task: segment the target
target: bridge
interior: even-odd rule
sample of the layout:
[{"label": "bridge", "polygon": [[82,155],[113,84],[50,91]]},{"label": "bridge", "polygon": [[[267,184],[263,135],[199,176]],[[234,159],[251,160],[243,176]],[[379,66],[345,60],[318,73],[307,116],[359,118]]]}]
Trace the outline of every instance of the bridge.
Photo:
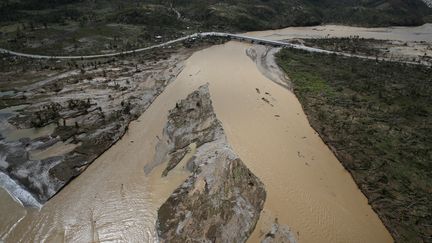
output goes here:
[{"label": "bridge", "polygon": [[[203,32],[189,35],[176,39],[162,43],[138,49],[113,53],[92,55],[68,56],[56,56],[42,55],[23,53],[0,48],[0,53],[23,57],[39,59],[81,59],[79,60],[87,59],[106,58],[138,53],[168,46],[188,40],[195,40],[203,38],[213,38],[211,37],[225,38],[228,40],[235,40],[243,42],[249,42],[255,44],[267,45],[275,47],[284,47],[307,51],[308,52],[329,54],[333,54],[341,56],[361,58],[364,59],[375,60],[394,61],[388,58],[378,58],[374,56],[366,56],[347,53],[332,51],[316,48],[274,40],[237,34],[218,32]],[[408,63],[406,64],[425,65],[430,66],[430,64],[408,61],[395,61],[397,62]]]},{"label": "bridge", "polygon": [[229,40],[236,40],[244,42],[248,42],[257,44],[268,45],[276,47],[289,47],[308,51],[313,52],[328,53],[329,54],[335,52],[289,43],[280,41],[270,40],[264,38],[260,38],[248,36],[237,34],[226,33],[220,32],[204,32],[202,33],[197,33],[166,42],[159,44],[151,46],[133,50],[106,54],[71,56],[43,55],[23,53],[0,48],[0,53],[24,57],[40,59],[91,59],[112,57],[125,55],[137,53],[146,51],[167,46],[178,43],[188,40],[193,40],[205,37],[208,38],[214,37],[225,38]]}]

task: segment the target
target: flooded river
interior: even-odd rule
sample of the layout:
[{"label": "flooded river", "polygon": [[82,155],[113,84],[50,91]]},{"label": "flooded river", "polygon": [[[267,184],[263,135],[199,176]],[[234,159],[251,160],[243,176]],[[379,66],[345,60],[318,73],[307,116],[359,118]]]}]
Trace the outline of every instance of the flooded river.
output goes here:
[{"label": "flooded river", "polygon": [[[131,123],[124,137],[94,162],[85,172],[75,179],[39,210],[23,208],[13,201],[6,192],[0,190],[0,237],[6,242],[97,242],[102,241],[151,242],[156,240],[155,223],[158,208],[189,174],[181,166],[164,178],[160,177],[164,165],[159,166],[148,175],[144,173],[144,166],[153,160],[156,145],[166,123],[168,112],[175,104],[201,85],[208,82],[216,114],[222,122],[230,144],[245,163],[264,183],[268,194],[264,211],[250,242],[258,241],[267,216],[278,218],[279,223],[289,225],[300,242],[392,242],[390,235],[348,173],[310,126],[298,100],[293,93],[268,79],[260,73],[255,64],[245,53],[252,45],[236,42],[229,42],[194,53],[187,61],[185,68],[174,82],[170,84],[139,119]],[[257,35],[275,36],[276,31],[253,33]],[[281,30],[279,36],[285,37],[285,30]]]}]

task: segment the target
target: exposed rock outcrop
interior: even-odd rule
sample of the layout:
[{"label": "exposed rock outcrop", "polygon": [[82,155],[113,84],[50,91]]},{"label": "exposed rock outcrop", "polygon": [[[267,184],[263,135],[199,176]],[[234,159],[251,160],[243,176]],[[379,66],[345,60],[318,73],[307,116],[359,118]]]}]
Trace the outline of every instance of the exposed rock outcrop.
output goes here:
[{"label": "exposed rock outcrop", "polygon": [[280,225],[277,220],[276,218],[274,222],[272,225],[270,231],[265,234],[264,239],[260,242],[263,243],[297,243],[296,239],[294,235],[291,231],[289,227],[286,225]]},{"label": "exposed rock outcrop", "polygon": [[[197,148],[195,154],[188,163],[188,168],[192,171],[192,175],[179,187],[173,193],[158,211],[157,229],[159,237],[162,242],[245,242],[254,229],[257,222],[266,197],[266,192],[262,183],[244,164],[228,144],[222,127],[213,110],[207,85],[201,87],[179,103],[170,112],[167,125],[164,130],[164,137],[156,147],[169,155],[169,162],[164,174],[175,167],[183,157],[190,144],[195,144]],[[163,161],[161,154],[156,156],[157,162]]]}]

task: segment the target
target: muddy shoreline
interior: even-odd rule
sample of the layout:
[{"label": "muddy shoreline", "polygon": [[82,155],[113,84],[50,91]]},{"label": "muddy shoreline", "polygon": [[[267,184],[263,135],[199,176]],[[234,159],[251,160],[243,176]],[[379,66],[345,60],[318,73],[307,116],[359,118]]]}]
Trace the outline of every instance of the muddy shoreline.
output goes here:
[{"label": "muddy shoreline", "polygon": [[[166,177],[160,177],[167,165],[157,167],[147,176],[142,169],[154,158],[155,150],[170,109],[201,85],[208,82],[215,112],[222,124],[230,144],[245,164],[265,185],[267,194],[264,210],[249,240],[251,242],[282,236],[309,243],[319,239],[328,242],[354,240],[361,242],[375,240],[388,241],[384,227],[368,206],[364,197],[357,189],[351,178],[310,127],[295,96],[289,91],[265,77],[257,70],[256,65],[246,54],[246,50],[252,46],[236,42],[229,42],[223,45],[216,45],[195,53],[188,59],[182,73],[155,100],[139,119],[131,123],[127,133],[80,175],[54,197],[38,212],[30,211],[6,238],[7,242],[32,240],[63,239],[67,241],[117,240],[132,241],[143,239],[151,242],[156,240],[155,224],[158,209],[172,193],[191,173],[179,165],[169,172]],[[279,228],[275,223],[289,226]],[[226,71],[221,73],[215,66]],[[131,227],[124,228],[125,223]]]},{"label": "muddy shoreline", "polygon": [[[378,239],[383,242],[392,241],[381,222],[367,204],[367,201],[331,151],[311,128],[297,99],[283,85],[289,81],[274,81],[281,76],[262,75],[246,54],[252,45],[232,42],[221,45],[212,46],[206,49],[186,54],[184,58],[185,66],[178,70],[172,79],[177,81],[150,85],[158,91],[152,95],[148,106],[131,119],[123,120],[126,124],[116,142],[112,142],[104,152],[94,158],[93,166],[84,165],[83,173],[51,199],[40,212],[30,212],[10,235],[7,240],[60,238],[72,240],[89,240],[89,231],[92,240],[127,239],[156,239],[153,230],[156,210],[185,179],[190,172],[177,167],[161,178],[164,169],[160,166],[146,176],[142,170],[145,163],[149,161],[160,135],[159,130],[165,123],[165,111],[204,82],[210,82],[210,91],[216,112],[222,123],[230,143],[248,168],[269,187],[268,200],[265,204],[263,214],[271,220],[260,218],[250,240],[263,240],[267,233],[276,234],[280,227],[273,227],[275,221],[289,226],[289,235],[304,242],[323,241],[370,241]],[[138,69],[134,64],[124,63],[132,72],[119,70],[114,82],[101,88],[112,89],[114,93],[121,93],[124,86],[128,89],[127,78]],[[81,108],[91,109],[99,106],[103,110],[112,108],[93,105],[84,97],[81,102],[70,103],[79,113]],[[77,126],[74,120],[63,119],[53,128],[66,127],[79,130],[83,127],[79,121]],[[264,70],[273,65],[260,55],[272,54],[267,50],[261,50],[251,55],[260,60]],[[92,81],[105,82],[107,78],[102,74],[83,78],[82,82],[91,87]],[[134,110],[124,99],[116,99],[116,107],[122,107],[120,114],[125,115],[124,110]],[[53,84],[48,90],[62,94],[62,87]],[[122,224],[131,221],[133,226],[123,231]],[[36,232],[26,232],[31,224]],[[56,124],[55,119],[48,117],[49,123]],[[56,113],[57,105],[48,108]],[[119,206],[122,215],[114,213]],[[36,116],[43,125],[46,117],[42,119]],[[155,128],[159,131],[149,131]],[[20,237],[20,232],[26,233]]]},{"label": "muddy shoreline", "polygon": [[[189,43],[187,49],[179,45],[173,49],[163,49],[156,54],[130,57],[117,61],[83,63],[80,70],[67,72],[29,85],[24,84],[20,92],[1,98],[8,99],[10,104],[12,99],[27,104],[24,108],[19,108],[13,113],[7,114],[2,122],[1,131],[4,137],[0,144],[2,153],[5,159],[0,169],[7,174],[23,188],[31,193],[38,203],[36,205],[34,200],[22,201],[23,205],[38,207],[52,197],[73,179],[80,174],[100,155],[113,146],[125,133],[130,122],[138,118],[163,91],[168,84],[175,79],[182,69],[183,63],[192,53],[211,44],[205,41],[200,43]],[[46,127],[52,127],[40,137],[31,134]]]},{"label": "muddy shoreline", "polygon": [[[422,141],[428,141],[429,131],[428,108],[430,89],[413,86],[414,80],[419,85],[427,81],[430,69],[386,63],[377,63],[344,58],[331,59],[327,57],[318,55],[311,56],[307,54],[286,50],[279,55],[279,62],[293,79],[296,94],[299,98],[311,125],[351,175],[358,187],[368,199],[368,202],[384,223],[396,242],[427,241],[428,232],[427,223],[430,216],[428,208],[430,208],[428,188],[428,179],[427,147]],[[354,80],[363,80],[360,86],[352,87],[348,80],[344,81],[339,74],[351,68]],[[410,104],[410,100],[415,101],[417,109],[412,111],[405,108],[404,104]],[[399,87],[410,95],[401,95],[395,87]],[[404,102],[399,103],[388,101],[392,99],[398,101],[403,96]],[[388,73],[394,73],[393,79],[388,79]],[[314,75],[303,79],[306,72]],[[382,97],[382,89],[386,89],[386,95]],[[322,85],[318,86],[315,80],[322,81]],[[390,82],[383,86],[378,86],[385,81]],[[318,91],[310,87],[322,87]],[[389,125],[397,119],[397,125]],[[406,134],[422,134],[415,137]],[[408,142],[399,138],[408,137]],[[388,146],[380,146],[386,141]],[[391,112],[386,108],[391,105]],[[374,84],[369,86],[368,80]],[[320,65],[315,64],[318,59]]]}]

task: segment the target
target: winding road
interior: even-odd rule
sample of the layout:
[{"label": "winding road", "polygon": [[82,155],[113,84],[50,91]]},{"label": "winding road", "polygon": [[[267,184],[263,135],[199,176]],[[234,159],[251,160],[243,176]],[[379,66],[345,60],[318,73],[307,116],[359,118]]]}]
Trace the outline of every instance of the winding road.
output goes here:
[{"label": "winding road", "polygon": [[332,51],[316,48],[274,40],[243,35],[219,32],[203,32],[189,35],[183,37],[159,44],[143,48],[127,51],[104,54],[73,56],[53,56],[32,54],[17,52],[1,48],[0,49],[0,53],[23,57],[39,59],[91,59],[111,57],[119,56],[137,53],[167,46],[187,40],[192,40],[200,38],[217,37],[259,44],[292,48],[316,53],[333,54],[349,57],[355,57],[364,59],[390,61],[418,65],[425,65],[429,66],[431,64],[408,61],[394,60],[387,58],[378,58],[374,56],[368,56],[358,55],[341,52]]}]

